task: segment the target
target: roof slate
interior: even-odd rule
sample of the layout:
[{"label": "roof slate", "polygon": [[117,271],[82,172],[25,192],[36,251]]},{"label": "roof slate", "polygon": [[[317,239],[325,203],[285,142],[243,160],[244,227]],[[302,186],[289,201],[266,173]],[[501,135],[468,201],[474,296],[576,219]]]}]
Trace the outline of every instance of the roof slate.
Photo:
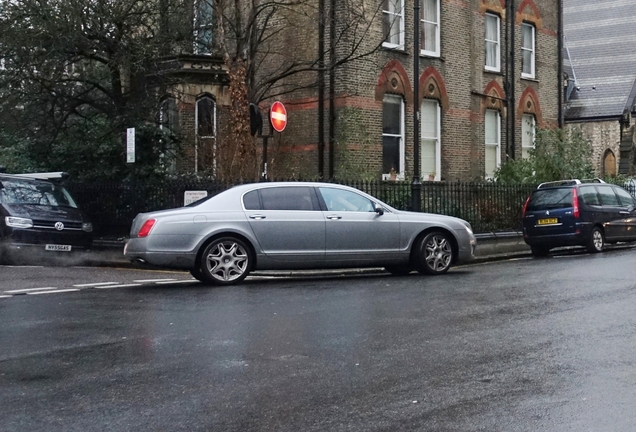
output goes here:
[{"label": "roof slate", "polygon": [[579,89],[572,92],[571,98],[566,105],[565,116],[567,120],[583,120],[588,118],[611,117],[619,117],[626,108],[635,111],[633,90],[636,86],[636,14],[636,0],[564,0],[564,71],[572,77],[576,76],[576,84]]}]

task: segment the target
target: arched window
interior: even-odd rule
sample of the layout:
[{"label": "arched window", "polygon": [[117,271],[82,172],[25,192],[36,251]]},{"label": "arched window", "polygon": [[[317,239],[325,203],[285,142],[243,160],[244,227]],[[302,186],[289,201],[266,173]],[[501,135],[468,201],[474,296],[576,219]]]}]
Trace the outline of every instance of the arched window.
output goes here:
[{"label": "arched window", "polygon": [[485,172],[486,178],[493,178],[496,170],[500,166],[501,160],[501,116],[499,111],[488,109],[485,112]]},{"label": "arched window", "polygon": [[159,123],[162,130],[167,128],[174,133],[178,133],[179,122],[178,117],[178,113],[176,101],[174,98],[166,98],[161,102],[159,116]]},{"label": "arched window", "polygon": [[214,138],[216,135],[216,103],[210,96],[205,96],[197,100],[196,105],[196,127],[197,135],[202,138]]}]

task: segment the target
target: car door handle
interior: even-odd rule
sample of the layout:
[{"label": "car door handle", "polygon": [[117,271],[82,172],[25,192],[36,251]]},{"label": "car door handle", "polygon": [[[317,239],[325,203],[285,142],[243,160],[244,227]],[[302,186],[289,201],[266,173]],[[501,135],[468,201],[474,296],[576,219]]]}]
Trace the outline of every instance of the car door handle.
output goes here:
[{"label": "car door handle", "polygon": [[632,214],[628,211],[619,211],[619,214],[624,215],[629,215]]},{"label": "car door handle", "polygon": [[327,216],[327,219],[334,220],[338,220],[342,218],[341,216],[335,215],[331,215]]},{"label": "car door handle", "polygon": [[260,215],[256,214],[258,215],[250,215],[249,218],[257,220],[261,220],[266,218],[266,216],[264,215]]}]

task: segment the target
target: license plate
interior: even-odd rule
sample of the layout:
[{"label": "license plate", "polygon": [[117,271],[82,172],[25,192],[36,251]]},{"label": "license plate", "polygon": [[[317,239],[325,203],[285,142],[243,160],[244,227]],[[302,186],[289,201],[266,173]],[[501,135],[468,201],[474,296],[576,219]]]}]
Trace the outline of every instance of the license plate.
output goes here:
[{"label": "license plate", "polygon": [[46,244],[45,249],[45,250],[50,251],[59,251],[70,252],[72,247],[71,245],[66,245],[50,244]]},{"label": "license plate", "polygon": [[543,225],[556,224],[558,223],[558,219],[556,218],[547,218],[543,219],[539,219],[537,223],[539,224],[537,225]]}]

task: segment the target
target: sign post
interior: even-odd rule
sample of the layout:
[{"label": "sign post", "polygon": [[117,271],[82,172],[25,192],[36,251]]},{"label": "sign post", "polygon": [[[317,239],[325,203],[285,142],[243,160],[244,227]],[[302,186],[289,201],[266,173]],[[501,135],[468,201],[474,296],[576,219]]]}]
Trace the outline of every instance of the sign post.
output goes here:
[{"label": "sign post", "polygon": [[127,163],[135,163],[135,128],[127,128]]}]

